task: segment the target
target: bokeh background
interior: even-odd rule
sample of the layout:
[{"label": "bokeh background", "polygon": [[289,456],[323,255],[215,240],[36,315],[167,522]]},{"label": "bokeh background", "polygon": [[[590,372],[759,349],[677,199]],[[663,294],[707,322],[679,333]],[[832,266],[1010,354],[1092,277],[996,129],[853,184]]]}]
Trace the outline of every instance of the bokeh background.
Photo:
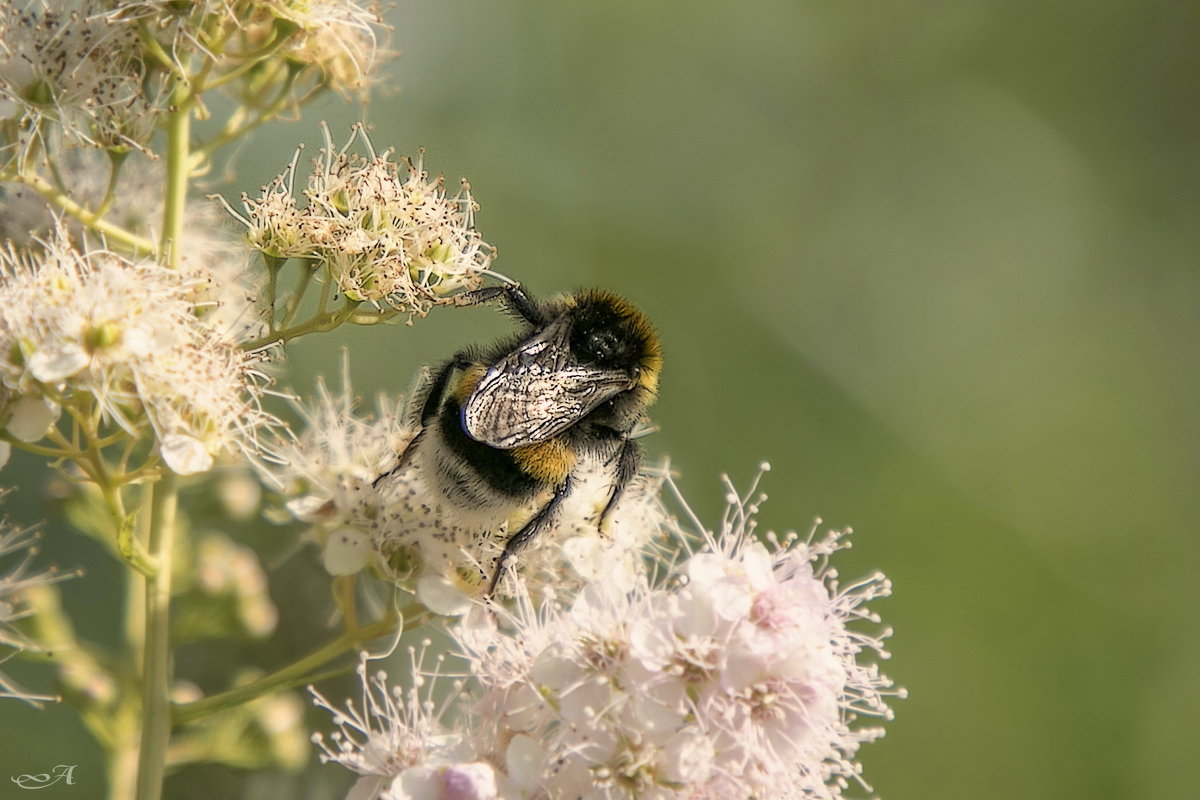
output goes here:
[{"label": "bokeh background", "polygon": [[[743,3],[522,0],[403,0],[390,15],[402,55],[368,111],[375,143],[409,154],[424,145],[427,167],[472,181],[483,236],[501,249],[496,267],[540,294],[599,284],[634,298],[659,325],[667,358],[650,457],[669,456],[694,509],[714,522],[722,507],[721,473],[744,486],[766,459],[764,526],[805,529],[814,517],[855,528],[855,547],[839,560],[846,578],[883,568],[897,591],[876,607],[896,630],[888,672],[910,690],[884,740],[863,750],[867,778],[887,800],[1197,798],[1195,716],[1200,710],[1198,363],[1200,332],[1200,6],[1165,0],[1090,3],[749,0]],[[500,314],[472,309],[440,311],[415,326],[355,330],[298,344],[290,367],[299,389],[336,370],[345,345],[361,392],[405,392],[419,366],[508,329]],[[236,156],[230,194],[256,188],[282,170],[298,140],[315,150],[322,118],[341,136],[359,112],[334,98],[310,109],[298,123],[267,128]],[[303,778],[196,769],[170,783],[169,797],[336,797],[350,781],[337,767],[312,766]],[[85,764],[95,750],[67,713],[4,706],[0,718],[6,761],[27,772],[35,752]],[[324,590],[295,579],[275,589],[283,614],[328,606]],[[61,563],[85,563],[95,549],[52,521],[49,548]],[[65,585],[68,601],[83,609],[118,601],[99,576]],[[102,786],[93,760],[91,778],[40,796],[98,798]],[[9,509],[33,522],[41,499],[27,488]],[[293,633],[298,652],[313,644]]]}]

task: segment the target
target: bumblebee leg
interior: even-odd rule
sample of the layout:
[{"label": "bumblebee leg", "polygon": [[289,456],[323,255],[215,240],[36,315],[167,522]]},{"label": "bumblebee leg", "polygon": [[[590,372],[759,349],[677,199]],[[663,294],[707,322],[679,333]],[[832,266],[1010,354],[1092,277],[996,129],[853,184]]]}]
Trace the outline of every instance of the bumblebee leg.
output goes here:
[{"label": "bumblebee leg", "polygon": [[463,370],[472,363],[469,357],[464,353],[459,353],[441,366],[431,382],[423,404],[420,416],[420,430],[408,443],[393,468],[377,477],[372,484],[376,488],[380,481],[403,470],[407,466],[418,443],[423,439],[426,429],[438,414],[452,374],[455,369]]},{"label": "bumblebee leg", "polygon": [[512,309],[528,322],[534,325],[544,325],[547,321],[536,304],[517,283],[503,287],[505,296]]},{"label": "bumblebee leg", "polygon": [[396,464],[391,469],[375,478],[372,484],[373,488],[377,488],[381,481],[404,470],[407,466],[418,444],[424,437],[426,431],[423,427],[408,443],[402,451]]},{"label": "bumblebee leg", "polygon": [[534,536],[547,521],[560,503],[571,492],[571,482],[569,478],[557,487],[553,496],[532,518],[507,540],[488,587],[487,596],[493,595],[502,576],[515,556]]},{"label": "bumblebee leg", "polygon": [[455,306],[470,306],[485,303],[500,297],[504,297],[515,312],[528,322],[534,325],[541,325],[546,322],[537,305],[518,284],[507,284],[503,286],[491,286],[459,293],[454,298]]},{"label": "bumblebee leg", "polygon": [[464,370],[472,364],[470,357],[462,351],[441,366],[431,382],[423,404],[420,419],[422,428],[427,427],[439,412],[454,369]]},{"label": "bumblebee leg", "polygon": [[498,297],[506,294],[508,290],[508,286],[489,286],[478,289],[461,292],[453,296],[453,304],[460,307],[479,305],[490,301]]},{"label": "bumblebee leg", "polygon": [[641,462],[641,451],[637,443],[632,439],[626,438],[619,454],[619,461],[614,475],[612,491],[606,504],[599,517],[598,527],[603,533],[605,524],[609,516],[616,506],[628,485],[637,473]]}]

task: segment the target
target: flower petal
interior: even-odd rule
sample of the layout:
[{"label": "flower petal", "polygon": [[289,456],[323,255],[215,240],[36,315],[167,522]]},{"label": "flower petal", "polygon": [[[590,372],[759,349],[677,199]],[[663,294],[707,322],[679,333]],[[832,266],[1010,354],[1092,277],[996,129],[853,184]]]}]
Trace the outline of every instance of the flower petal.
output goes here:
[{"label": "flower petal", "polygon": [[30,371],[35,378],[43,383],[52,384],[58,383],[86,368],[91,360],[90,354],[78,344],[65,344],[58,347],[40,349],[31,356],[28,363]]},{"label": "flower petal", "polygon": [[178,475],[191,475],[208,471],[213,466],[213,458],[204,444],[194,437],[184,434],[169,434],[160,441],[160,452],[167,466]]}]

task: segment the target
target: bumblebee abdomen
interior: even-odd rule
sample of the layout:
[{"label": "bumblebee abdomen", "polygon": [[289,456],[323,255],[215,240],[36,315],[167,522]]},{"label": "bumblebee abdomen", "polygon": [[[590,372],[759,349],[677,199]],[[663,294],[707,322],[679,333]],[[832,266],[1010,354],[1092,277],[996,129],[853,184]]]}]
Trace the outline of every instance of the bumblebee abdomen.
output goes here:
[{"label": "bumblebee abdomen", "polygon": [[459,488],[461,493],[476,494],[470,491],[471,484],[481,483],[493,493],[514,499],[526,499],[545,487],[546,483],[524,468],[513,451],[498,449],[474,440],[462,428],[460,406],[454,397],[447,397],[438,419],[438,432],[450,458],[440,459],[438,470],[444,483],[449,483],[448,489]]}]

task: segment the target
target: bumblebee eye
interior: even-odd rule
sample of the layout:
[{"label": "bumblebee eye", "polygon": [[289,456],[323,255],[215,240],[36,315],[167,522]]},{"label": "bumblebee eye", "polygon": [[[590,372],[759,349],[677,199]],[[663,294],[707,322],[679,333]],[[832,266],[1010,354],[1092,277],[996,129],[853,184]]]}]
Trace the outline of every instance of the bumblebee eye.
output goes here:
[{"label": "bumblebee eye", "polygon": [[641,373],[641,366],[636,364],[631,367],[630,372],[631,378],[635,380],[639,378]]},{"label": "bumblebee eye", "polygon": [[601,362],[612,360],[616,356],[619,345],[618,337],[611,331],[604,330],[591,332],[586,338],[582,347],[583,353],[594,361]]}]

